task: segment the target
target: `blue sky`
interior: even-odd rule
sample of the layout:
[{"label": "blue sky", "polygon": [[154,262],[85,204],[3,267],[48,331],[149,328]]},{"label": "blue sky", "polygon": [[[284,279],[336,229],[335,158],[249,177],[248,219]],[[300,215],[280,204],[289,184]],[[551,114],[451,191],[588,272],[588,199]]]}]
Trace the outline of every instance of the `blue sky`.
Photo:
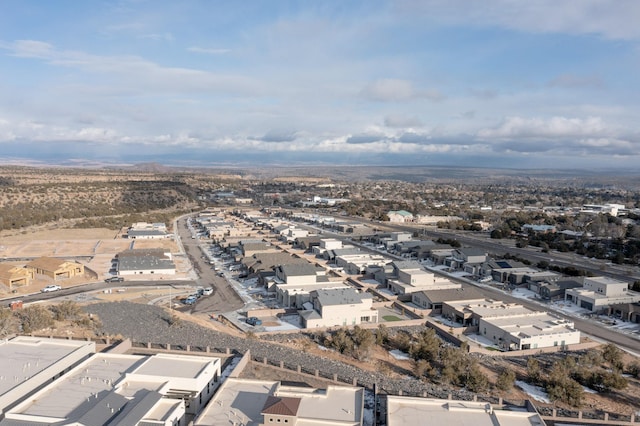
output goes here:
[{"label": "blue sky", "polygon": [[0,163],[20,160],[125,163],[156,161],[168,164],[360,164],[591,168],[637,168],[640,152],[640,0],[507,0],[227,1],[165,0],[77,1],[3,0],[0,9]]}]

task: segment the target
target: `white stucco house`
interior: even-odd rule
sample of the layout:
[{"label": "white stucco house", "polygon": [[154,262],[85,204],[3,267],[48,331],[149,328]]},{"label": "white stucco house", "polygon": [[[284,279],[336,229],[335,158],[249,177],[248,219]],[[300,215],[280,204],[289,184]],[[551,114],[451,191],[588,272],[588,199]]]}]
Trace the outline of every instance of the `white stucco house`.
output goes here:
[{"label": "white stucco house", "polygon": [[625,303],[631,303],[640,302],[640,293],[628,290],[628,283],[607,277],[585,277],[583,287],[570,289],[566,290],[565,296],[565,300],[570,302],[582,308],[587,309],[593,312],[601,312],[606,313],[609,309],[609,305]]},{"label": "white stucco house", "polygon": [[350,287],[349,288],[331,289],[322,289],[311,292],[311,301],[313,309],[304,310],[300,312],[301,322],[303,327],[308,328],[341,326],[352,326],[364,323],[378,323],[378,311],[373,308],[373,299],[371,294],[367,293],[361,293]]}]

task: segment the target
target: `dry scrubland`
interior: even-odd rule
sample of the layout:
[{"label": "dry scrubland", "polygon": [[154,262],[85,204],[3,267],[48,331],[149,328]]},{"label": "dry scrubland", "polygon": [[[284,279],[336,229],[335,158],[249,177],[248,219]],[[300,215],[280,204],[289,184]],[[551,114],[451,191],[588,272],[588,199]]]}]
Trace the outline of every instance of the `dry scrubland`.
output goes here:
[{"label": "dry scrubland", "polygon": [[116,231],[137,221],[154,221],[169,222],[178,214],[198,207],[195,194],[197,190],[193,185],[195,179],[189,175],[115,171],[70,170],[62,169],[0,168],[0,229],[5,236],[36,229],[81,228],[106,228]]}]

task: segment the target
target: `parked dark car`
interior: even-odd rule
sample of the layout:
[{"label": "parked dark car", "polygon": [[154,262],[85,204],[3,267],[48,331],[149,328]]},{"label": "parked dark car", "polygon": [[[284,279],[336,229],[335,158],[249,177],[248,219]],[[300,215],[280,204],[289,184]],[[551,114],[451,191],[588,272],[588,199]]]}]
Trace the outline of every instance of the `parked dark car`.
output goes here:
[{"label": "parked dark car", "polygon": [[248,317],[246,321],[248,325],[257,326],[262,325],[262,321],[259,318],[255,317]]},{"label": "parked dark car", "polygon": [[122,277],[111,277],[106,279],[105,278],[105,282],[109,283],[114,282],[123,282],[124,280],[124,278]]}]

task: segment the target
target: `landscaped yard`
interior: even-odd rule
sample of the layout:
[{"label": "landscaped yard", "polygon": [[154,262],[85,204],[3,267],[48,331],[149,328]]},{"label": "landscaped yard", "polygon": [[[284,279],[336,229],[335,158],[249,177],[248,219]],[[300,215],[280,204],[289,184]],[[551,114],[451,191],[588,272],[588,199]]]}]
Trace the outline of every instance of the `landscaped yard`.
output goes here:
[{"label": "landscaped yard", "polygon": [[396,316],[392,315],[386,315],[382,317],[385,321],[389,322],[396,321],[401,321],[401,319]]}]

